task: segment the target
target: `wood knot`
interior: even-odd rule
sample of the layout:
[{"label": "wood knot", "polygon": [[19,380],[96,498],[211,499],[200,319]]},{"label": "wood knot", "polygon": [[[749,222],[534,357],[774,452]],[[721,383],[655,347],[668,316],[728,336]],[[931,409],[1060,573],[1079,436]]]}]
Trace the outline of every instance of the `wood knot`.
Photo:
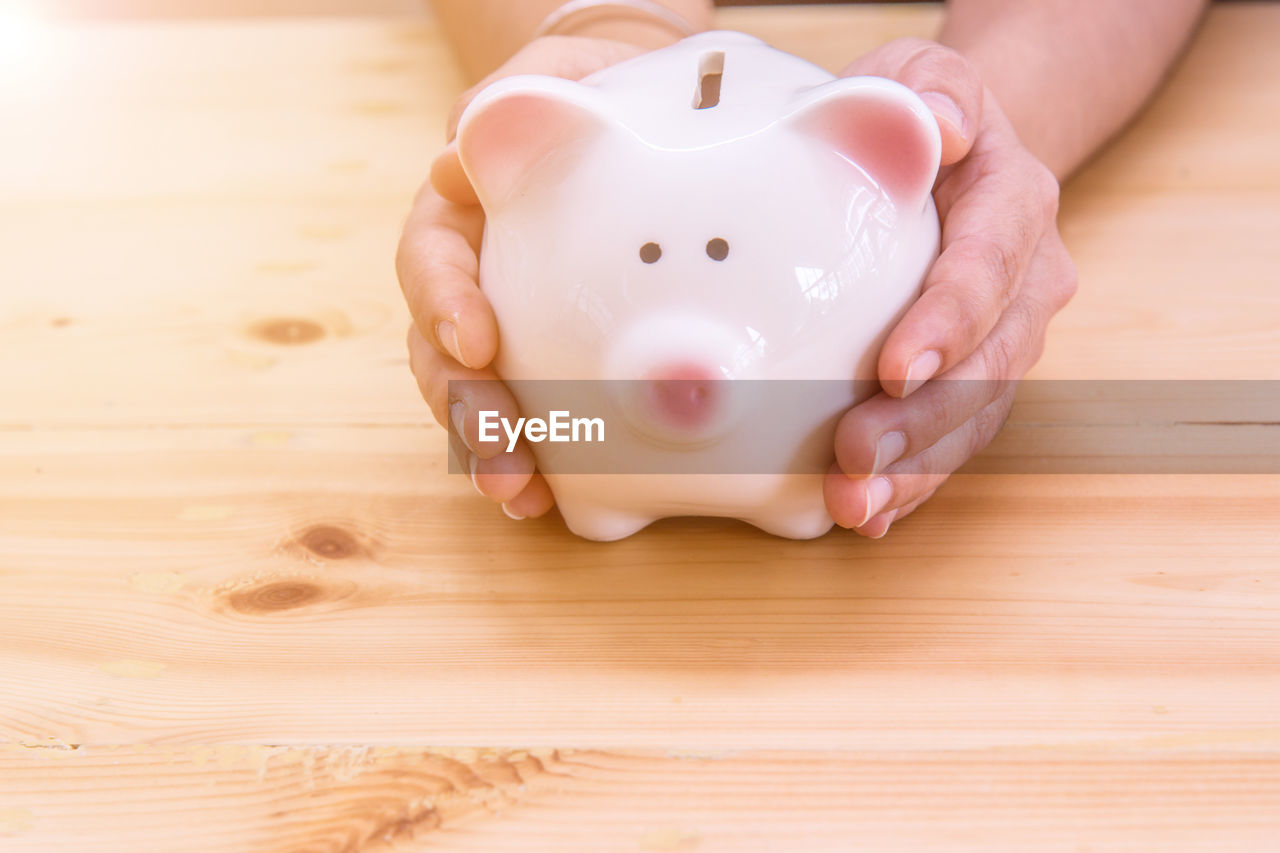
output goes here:
[{"label": "wood knot", "polygon": [[318,525],[305,530],[297,539],[298,544],[311,554],[326,560],[340,560],[352,558],[363,553],[366,549],[356,537],[349,532],[339,527],[331,525]]},{"label": "wood knot", "polygon": [[252,326],[250,330],[251,334],[270,343],[278,345],[299,345],[311,343],[325,337],[324,327],[314,321],[303,318],[273,318],[260,321]]},{"label": "wood knot", "polygon": [[238,612],[249,614],[256,614],[294,609],[318,602],[326,597],[323,589],[315,584],[298,581],[278,581],[249,589],[233,592],[228,599],[229,605]]}]

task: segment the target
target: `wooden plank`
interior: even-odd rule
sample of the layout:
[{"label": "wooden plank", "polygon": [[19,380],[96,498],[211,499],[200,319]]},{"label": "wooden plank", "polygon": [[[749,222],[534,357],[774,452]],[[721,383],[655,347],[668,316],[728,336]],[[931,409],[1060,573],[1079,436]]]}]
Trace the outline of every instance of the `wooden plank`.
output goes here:
[{"label": "wooden plank", "polygon": [[[146,439],[131,431],[16,433],[3,471],[18,493],[1,501],[6,537],[0,622],[6,625],[0,713],[5,738],[93,743],[320,742],[562,745],[745,748],[966,748],[1197,733],[1203,737],[1275,739],[1280,669],[1278,541],[1257,535],[1257,519],[1280,514],[1275,477],[973,477],[961,479],[887,541],[873,544],[843,533],[810,544],[777,540],[724,520],[672,520],[616,546],[576,541],[555,518],[503,525],[496,508],[475,499],[417,430],[378,430],[376,450],[353,451],[352,429],[337,431],[168,430]],[[354,473],[335,483],[331,465],[342,458]],[[51,589],[75,589],[71,602]]]},{"label": "wooden plank", "polygon": [[[406,373],[403,309],[390,263],[398,226],[461,84],[431,24],[360,20],[66,26],[33,47],[25,84],[0,86],[0,550],[0,850],[667,850],[1026,849],[1028,838],[1057,849],[1265,849],[1280,836],[1280,476],[971,476],[958,478],[878,544],[840,532],[810,544],[775,540],[730,521],[675,519],[609,547],[572,539],[556,517],[513,525],[445,469],[444,443]],[[1040,378],[1278,378],[1276,107],[1280,6],[1216,7],[1196,48],[1152,110],[1067,191],[1062,225],[1085,284],[1051,334]],[[721,20],[834,68],[873,43],[936,28],[936,7],[723,10]]]},{"label": "wooden plank", "polygon": [[57,20],[125,20],[143,18],[182,19],[284,17],[355,16],[420,17],[429,10],[426,0],[41,0],[38,11],[42,16]]},{"label": "wooden plank", "polygon": [[[313,851],[553,851],[557,853],[684,851],[735,853],[786,851],[1025,849],[1029,838],[1041,849],[1079,849],[1093,844],[1116,851],[1269,849],[1280,831],[1280,778],[1273,765],[1246,754],[1208,750],[1136,750],[1130,753],[1031,751],[980,753],[680,753],[558,750],[243,747],[113,749],[61,746],[0,752],[0,813],[0,850],[81,851],[88,840],[112,839],[112,849],[181,853]],[[25,784],[7,785],[19,773]]]}]

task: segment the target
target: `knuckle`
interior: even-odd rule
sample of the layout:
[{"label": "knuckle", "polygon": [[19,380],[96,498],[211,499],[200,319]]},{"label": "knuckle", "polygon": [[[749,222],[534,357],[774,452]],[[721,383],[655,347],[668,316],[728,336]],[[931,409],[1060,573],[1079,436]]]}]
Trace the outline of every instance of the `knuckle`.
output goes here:
[{"label": "knuckle", "polygon": [[894,40],[890,45],[896,47],[900,50],[909,55],[914,55],[924,50],[939,46],[938,43],[921,37],[913,36],[905,36]]},{"label": "knuckle", "polygon": [[1048,312],[1041,306],[1037,305],[1027,309],[1019,318],[1019,335],[1014,339],[1018,342],[1012,346],[1008,362],[1007,373],[1001,376],[1002,380],[1015,381],[1041,359],[1045,347]]},{"label": "knuckle", "polygon": [[921,40],[914,48],[911,57],[904,63],[903,72],[913,85],[944,86],[949,89],[971,90],[979,85],[977,71],[965,57],[951,48],[935,43]]},{"label": "knuckle", "polygon": [[559,34],[554,34],[541,37],[531,42],[518,52],[524,57],[532,57],[535,62],[557,58],[572,50],[573,45],[579,41],[579,37]]},{"label": "knuckle", "polygon": [[1010,297],[1001,289],[994,290],[987,285],[984,269],[988,264],[980,247],[958,251],[942,273],[944,277],[931,284],[926,292],[932,318],[930,325],[952,351],[952,355],[958,358],[969,353],[988,333]]},{"label": "knuckle", "polygon": [[1003,427],[1007,420],[1011,410],[1011,397],[1007,400],[1001,400],[986,407],[976,414],[972,420],[968,438],[967,448],[969,457],[975,456],[987,447]]},{"label": "knuckle", "polygon": [[975,66],[964,56],[953,49],[934,42],[916,39],[910,48],[908,57],[902,64],[901,75],[905,84],[919,91],[934,89],[949,93],[963,104],[980,103],[982,98],[982,84],[980,75]]},{"label": "knuckle", "polygon": [[[991,335],[983,346],[983,362],[988,377],[996,380],[1013,378],[1012,374],[1015,366],[1020,360],[1020,356],[1025,347],[1021,333]],[[1016,316],[1010,317],[1015,327],[1025,327],[1025,316],[1019,311]]]},{"label": "knuckle", "polygon": [[1046,221],[1051,222],[1056,220],[1060,205],[1061,186],[1057,178],[1044,164],[1036,163],[1035,187],[1042,201],[1042,211]]},{"label": "knuckle", "polygon": [[994,291],[1002,296],[1006,304],[1016,291],[1022,272],[1022,255],[1021,246],[1028,227],[1023,221],[1014,226],[1017,233],[1010,239],[996,239],[987,244],[982,254],[982,264],[988,280]]},{"label": "knuckle", "polygon": [[1027,359],[1028,369],[1033,365],[1039,362],[1044,353],[1046,338],[1044,334],[1036,334],[1030,343]]},{"label": "knuckle", "polygon": [[937,43],[921,39],[915,46],[912,61],[919,64],[923,70],[946,72],[952,72],[968,65],[967,60],[957,52],[950,48]]},{"label": "knuckle", "polygon": [[987,332],[995,316],[995,312],[989,309],[985,301],[970,288],[964,289],[958,286],[952,286],[941,291],[948,332],[946,336],[957,349],[952,354],[956,360],[980,341]]},{"label": "knuckle", "polygon": [[1065,307],[1079,290],[1079,274],[1074,261],[1059,237],[1054,232],[1051,243],[1041,246],[1044,274],[1040,277],[1044,279],[1039,315],[1042,325],[1047,325],[1048,319]]},{"label": "knuckle", "polygon": [[893,40],[882,47],[880,51],[890,58],[896,58],[899,68],[905,68],[916,58],[936,45],[936,43],[923,38],[912,36],[907,36]]},{"label": "knuckle", "polygon": [[895,337],[900,334],[898,329],[902,329],[901,338],[889,342],[895,345],[895,354],[904,361],[916,353],[922,342],[927,341],[949,362],[945,356],[958,354],[964,343],[973,341],[979,322],[977,316],[978,308],[970,291],[963,283],[964,279],[944,273],[945,277],[930,281],[920,299],[893,333]]},{"label": "knuckle", "polygon": [[407,296],[411,292],[422,299],[432,297],[458,277],[474,279],[478,269],[478,261],[465,245],[465,241],[456,231],[440,226],[426,226],[404,236],[397,250],[396,261],[397,276]]},{"label": "knuckle", "polygon": [[913,405],[917,407],[911,426],[907,431],[912,437],[912,441],[923,446],[930,446],[949,430],[949,426],[954,419],[956,409],[950,384],[944,388],[938,383],[932,383],[935,387],[933,393],[913,395]]},{"label": "knuckle", "polygon": [[1070,257],[1064,253],[1062,274],[1058,277],[1059,286],[1056,292],[1056,300],[1055,311],[1060,310],[1073,299],[1079,289],[1079,278],[1078,271],[1074,262]]},{"label": "knuckle", "polygon": [[398,282],[403,296],[412,314],[416,316],[427,303],[430,296],[428,287],[429,281],[422,259],[415,252],[403,251],[397,253],[395,264]]}]

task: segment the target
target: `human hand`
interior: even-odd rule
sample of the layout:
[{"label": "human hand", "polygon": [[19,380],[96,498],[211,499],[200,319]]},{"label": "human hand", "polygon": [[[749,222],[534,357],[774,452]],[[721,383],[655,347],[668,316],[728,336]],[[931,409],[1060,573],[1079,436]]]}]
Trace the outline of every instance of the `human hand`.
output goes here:
[{"label": "human hand", "polygon": [[983,88],[977,73],[961,55],[933,42],[905,38],[882,47],[849,65],[843,75],[870,74],[894,79],[917,91],[932,109],[942,132],[942,164],[934,195],[942,225],[941,253],[925,279],[922,295],[888,336],[879,356],[878,371],[883,391],[847,412],[838,423],[835,439],[836,464],[823,483],[827,508],[838,524],[875,539],[929,498],[953,471],[988,444],[1001,428],[1012,405],[1016,383],[1041,356],[1048,320],[1068,302],[1078,286],[1075,269],[1057,230],[1058,181],[1023,145],[990,91]]},{"label": "human hand", "polygon": [[[512,420],[518,417],[516,403],[489,366],[497,351],[498,331],[495,316],[477,284],[479,250],[485,219],[473,189],[461,167],[453,140],[461,113],[481,89],[496,80],[517,74],[537,73],[575,80],[644,52],[641,48],[624,42],[590,38],[551,36],[533,41],[482,82],[459,97],[447,123],[450,144],[433,162],[429,181],[419,190],[402,234],[396,260],[397,272],[413,321],[408,334],[410,365],[421,393],[439,424],[454,427],[450,438],[459,461],[468,468],[478,492],[501,504],[507,515],[516,518],[533,517],[546,513],[555,502],[545,480],[535,471],[534,457],[523,440],[508,454],[500,443],[480,443],[476,412],[491,409]],[[448,394],[450,380],[492,380],[459,383],[455,397]]]}]

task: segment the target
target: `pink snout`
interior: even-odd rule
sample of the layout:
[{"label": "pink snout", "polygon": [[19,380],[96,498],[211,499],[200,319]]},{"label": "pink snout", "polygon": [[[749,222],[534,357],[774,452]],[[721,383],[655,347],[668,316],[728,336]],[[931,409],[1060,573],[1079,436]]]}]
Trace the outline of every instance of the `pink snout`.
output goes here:
[{"label": "pink snout", "polygon": [[644,316],[631,321],[608,349],[600,374],[610,380],[609,391],[620,415],[635,432],[651,442],[668,447],[692,450],[717,440],[732,430],[740,415],[734,356],[742,345],[742,335],[735,334],[732,327],[714,319],[682,311]]},{"label": "pink snout", "polygon": [[700,433],[722,415],[724,403],[720,386],[726,381],[721,374],[705,366],[691,362],[674,362],[649,371],[644,380],[641,404],[652,422],[678,433]]}]

